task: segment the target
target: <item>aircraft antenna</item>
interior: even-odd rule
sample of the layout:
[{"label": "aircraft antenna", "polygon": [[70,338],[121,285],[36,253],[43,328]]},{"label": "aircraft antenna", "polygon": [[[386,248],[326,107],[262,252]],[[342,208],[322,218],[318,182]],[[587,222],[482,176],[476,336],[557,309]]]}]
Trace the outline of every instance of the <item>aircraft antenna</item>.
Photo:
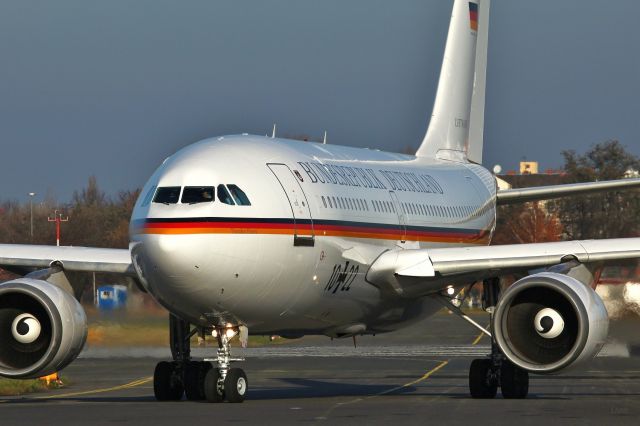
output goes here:
[{"label": "aircraft antenna", "polygon": [[273,127],[271,138],[275,138],[276,132],[276,122],[275,124],[274,122]]},{"label": "aircraft antenna", "polygon": [[324,131],[323,144],[325,144],[327,143],[327,132],[326,130]]}]

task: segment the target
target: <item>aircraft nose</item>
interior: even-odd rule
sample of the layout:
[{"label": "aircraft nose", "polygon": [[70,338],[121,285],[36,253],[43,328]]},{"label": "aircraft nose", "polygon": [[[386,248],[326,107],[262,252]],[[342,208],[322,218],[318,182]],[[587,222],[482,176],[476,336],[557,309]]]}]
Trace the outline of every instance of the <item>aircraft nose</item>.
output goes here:
[{"label": "aircraft nose", "polygon": [[183,312],[185,317],[197,317],[192,313],[197,312],[198,317],[204,314],[229,309],[233,300],[238,300],[237,296],[241,286],[240,281],[232,271],[229,259],[219,253],[220,250],[210,250],[217,245],[210,240],[205,241],[200,237],[187,237],[183,235],[143,235],[131,248],[134,264],[144,286],[162,305],[175,312]]}]

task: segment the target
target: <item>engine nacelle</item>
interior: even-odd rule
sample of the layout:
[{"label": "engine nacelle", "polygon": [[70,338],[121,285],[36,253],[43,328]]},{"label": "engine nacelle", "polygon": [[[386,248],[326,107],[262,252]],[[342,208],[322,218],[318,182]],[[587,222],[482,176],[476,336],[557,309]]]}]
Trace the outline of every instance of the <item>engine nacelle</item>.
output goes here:
[{"label": "engine nacelle", "polygon": [[608,315],[603,302],[593,289],[570,276],[548,272],[544,272],[528,276],[518,281],[505,291],[494,312],[493,324],[496,341],[504,355],[514,364],[534,373],[553,373],[592,358],[597,354],[605,342],[608,331]]},{"label": "engine nacelle", "polygon": [[36,378],[58,371],[66,366],[77,357],[84,345],[87,335],[87,322],[84,310],[74,297],[66,291],[48,282],[27,278],[21,278],[0,284],[0,376],[15,378]]}]

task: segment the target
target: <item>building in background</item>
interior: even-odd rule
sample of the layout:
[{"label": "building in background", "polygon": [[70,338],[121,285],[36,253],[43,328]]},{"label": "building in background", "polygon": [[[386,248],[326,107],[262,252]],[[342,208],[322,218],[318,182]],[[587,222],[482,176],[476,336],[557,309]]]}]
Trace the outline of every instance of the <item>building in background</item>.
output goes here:
[{"label": "building in background", "polygon": [[534,161],[521,161],[520,164],[520,174],[538,174],[538,162]]}]

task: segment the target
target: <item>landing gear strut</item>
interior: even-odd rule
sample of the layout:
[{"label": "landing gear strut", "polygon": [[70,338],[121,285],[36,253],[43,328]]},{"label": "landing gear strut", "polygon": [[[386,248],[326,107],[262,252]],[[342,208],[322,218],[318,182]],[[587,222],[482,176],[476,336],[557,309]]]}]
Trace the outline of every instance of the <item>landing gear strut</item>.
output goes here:
[{"label": "landing gear strut", "polygon": [[[497,388],[500,387],[504,399],[521,399],[526,397],[528,393],[529,381],[528,372],[516,366],[506,359],[499,349],[493,337],[492,337],[490,358],[484,359],[476,359],[472,361],[469,372],[469,387],[472,398],[494,398],[497,393]],[[494,278],[483,281],[483,308],[492,315],[498,300],[500,291],[499,279]]]},{"label": "landing gear strut", "polygon": [[207,372],[204,383],[204,391],[206,398],[209,402],[220,402],[225,399],[229,402],[234,403],[240,403],[244,401],[248,386],[248,381],[245,373],[242,369],[236,368],[230,368],[231,362],[240,361],[244,361],[244,358],[231,358],[229,341],[234,336],[237,331],[230,328],[220,328],[214,330],[212,334],[217,338],[219,347],[216,358],[204,360],[215,362],[217,366]]},{"label": "landing gear strut", "polygon": [[199,332],[202,336],[204,330],[196,328],[190,331],[189,323],[171,314],[170,319],[170,344],[173,362],[164,361],[157,364],[154,373],[154,393],[157,400],[162,401],[174,401],[181,400],[184,393],[188,400],[206,400],[212,402],[220,402],[224,400],[236,403],[243,402],[248,388],[248,383],[246,375],[242,369],[230,368],[230,363],[236,361],[243,361],[244,359],[231,357],[229,342],[239,330],[232,328],[214,328],[212,334],[217,338],[219,347],[216,358],[197,361],[191,359],[190,350],[190,338]]}]

